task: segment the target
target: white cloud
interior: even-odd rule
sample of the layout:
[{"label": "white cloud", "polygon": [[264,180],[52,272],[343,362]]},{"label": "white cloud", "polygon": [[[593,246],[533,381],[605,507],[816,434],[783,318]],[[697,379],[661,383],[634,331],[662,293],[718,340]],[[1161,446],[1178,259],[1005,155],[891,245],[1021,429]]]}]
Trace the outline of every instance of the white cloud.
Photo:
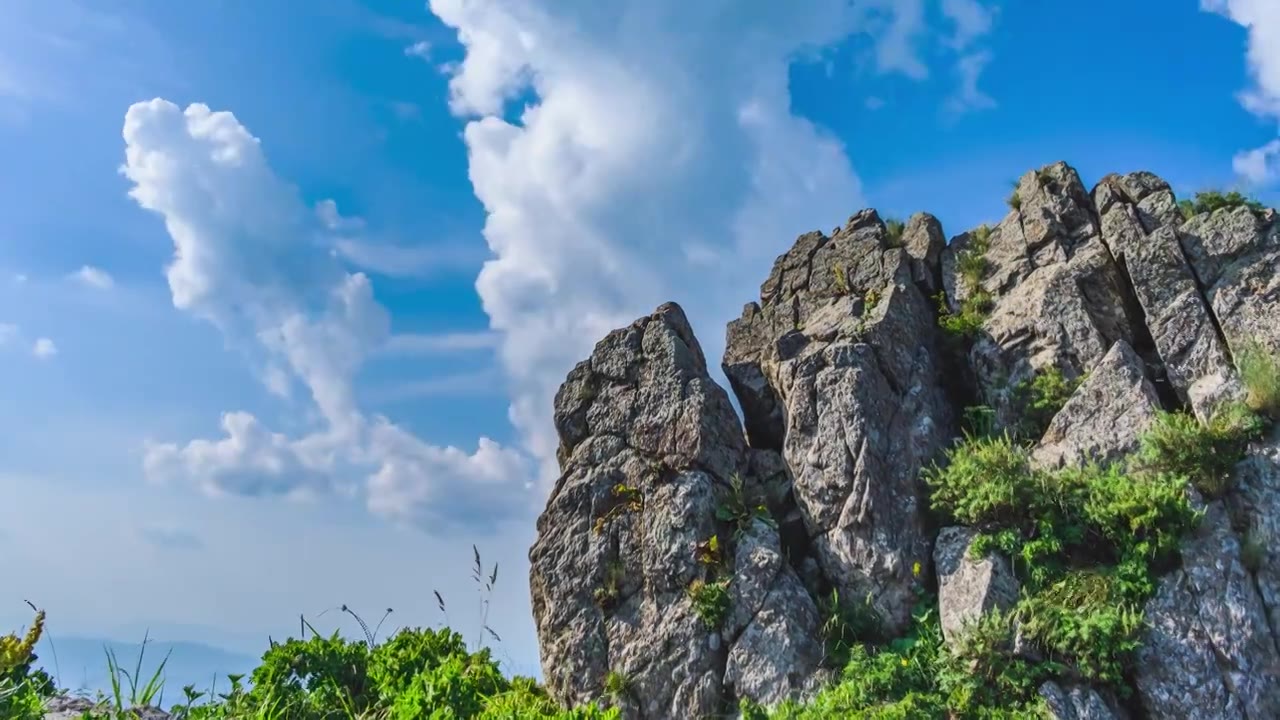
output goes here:
[{"label": "white cloud", "polygon": [[947,43],[957,50],[965,50],[972,41],[986,35],[991,31],[994,21],[995,8],[986,8],[977,0],[942,0],[941,7],[943,13],[955,26],[955,34]]},{"label": "white cloud", "polygon": [[956,115],[968,112],[994,108],[997,103],[977,86],[983,71],[992,59],[991,52],[979,51],[961,57],[957,63],[957,72],[960,77],[960,85],[955,94],[948,99],[945,106],[946,110]]},{"label": "white cloud", "polygon": [[1233,169],[1240,176],[1257,185],[1264,185],[1280,179],[1280,137],[1259,148],[1238,153],[1233,159]]},{"label": "white cloud", "polygon": [[18,326],[10,323],[0,323],[0,345],[4,345],[17,337],[19,329]]},{"label": "white cloud", "polygon": [[[482,437],[475,452],[432,446],[381,417],[367,417],[356,402],[352,379],[370,352],[388,338],[388,313],[375,299],[367,276],[348,272],[323,250],[330,240],[321,236],[344,225],[332,203],[309,211],[294,188],[277,177],[267,163],[259,141],[230,114],[196,104],[185,109],[158,99],[133,105],[125,117],[126,162],[121,171],[134,183],[129,193],[142,207],[162,215],[176,252],[167,272],[174,305],[216,324],[232,341],[251,349],[260,362],[264,383],[276,394],[287,394],[290,376],[306,388],[322,422],[314,430],[295,439],[269,429],[250,413],[236,411],[223,414],[221,439],[148,444],[144,466],[152,480],[189,480],[209,494],[294,495],[339,490],[362,492],[371,510],[403,520],[496,522],[513,512],[527,512],[525,458]],[[484,515],[467,515],[477,505],[476,492],[489,500]]]},{"label": "white cloud", "polygon": [[50,339],[46,337],[40,337],[35,340],[32,346],[32,355],[38,358],[43,359],[51,358],[57,354],[58,350],[54,342]]},{"label": "white cloud", "polygon": [[408,56],[417,57],[425,60],[429,60],[431,55],[431,45],[428,41],[420,40],[405,48],[404,53]]},{"label": "white cloud", "polygon": [[473,270],[483,262],[485,256],[479,248],[455,244],[437,244],[421,246],[408,246],[382,242],[342,238],[334,242],[334,252],[348,262],[360,268],[391,277],[419,277],[439,273]]},{"label": "white cloud", "polygon": [[868,110],[875,111],[883,108],[886,104],[885,100],[877,96],[870,96],[865,99],[864,105]]},{"label": "white cloud", "polygon": [[[502,334],[500,357],[514,389],[511,416],[548,477],[555,474],[552,396],[574,363],[586,357],[602,335],[669,299],[684,303],[714,364],[722,349],[724,324],[755,294],[773,259],[803,231],[834,225],[862,206],[860,186],[838,141],[789,111],[788,68],[797,55],[840,41],[858,28],[864,15],[844,0],[817,0],[802,4],[742,4],[726,0],[691,5],[673,0],[602,3],[582,1],[544,4],[432,0],[430,9],[457,33],[467,52],[451,81],[451,109],[470,119],[465,129],[473,188],[487,211],[484,235],[495,257],[486,263],[476,283],[492,328]],[[909,1],[904,20],[888,20],[905,37],[916,21]],[[510,122],[507,102],[529,96],[535,98]],[[707,267],[706,257],[733,257],[733,262]]]},{"label": "white cloud", "polygon": [[85,265],[72,274],[72,278],[88,287],[103,290],[111,289],[114,285],[114,281],[111,275],[102,269],[93,266]]},{"label": "white cloud", "polygon": [[[1248,29],[1247,65],[1254,85],[1240,94],[1240,102],[1249,111],[1259,116],[1280,121],[1280,4],[1272,0],[1201,0],[1200,9],[1219,14]],[[1254,150],[1242,152],[1235,157],[1233,164],[1237,173],[1254,182],[1271,182],[1277,180],[1276,155],[1277,151],[1274,141]]]},{"label": "white cloud", "polygon": [[861,23],[870,35],[875,38],[875,58],[877,70],[882,73],[898,72],[914,80],[923,80],[929,76],[929,69],[920,56],[919,45],[926,32],[924,0],[867,0],[855,4],[861,15]]}]

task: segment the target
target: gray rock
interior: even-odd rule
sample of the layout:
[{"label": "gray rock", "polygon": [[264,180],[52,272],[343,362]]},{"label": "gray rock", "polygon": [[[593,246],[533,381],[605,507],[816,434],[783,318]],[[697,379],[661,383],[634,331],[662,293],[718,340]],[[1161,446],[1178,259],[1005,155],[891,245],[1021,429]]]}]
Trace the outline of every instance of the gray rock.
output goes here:
[{"label": "gray rock", "polygon": [[1239,397],[1240,390],[1227,352],[1179,241],[1179,232],[1171,222],[1144,225],[1144,214],[1123,189],[1123,183],[1112,178],[1095,188],[1094,195],[1099,208],[1106,208],[1101,217],[1103,239],[1126,270],[1172,388],[1203,420],[1209,418],[1222,402]]},{"label": "gray rock", "polygon": [[1255,585],[1266,612],[1273,639],[1280,645],[1280,426],[1276,426],[1267,438],[1250,448],[1244,460],[1236,467],[1236,490],[1226,499],[1241,546],[1241,561],[1246,571],[1252,573]]},{"label": "gray rock", "polygon": [[[777,699],[802,688],[821,658],[815,606],[785,561],[777,533],[762,523],[736,537],[732,526],[716,519],[717,509],[731,503],[736,478],[742,480],[740,504],[754,504],[764,493],[759,472],[752,473],[743,434],[726,393],[709,379],[703,354],[680,307],[669,304],[628,327],[611,333],[569,375],[556,397],[555,421],[561,440],[561,473],[538,524],[538,536],[530,552],[532,600],[546,683],[551,694],[566,705],[600,698],[606,675],[613,670],[627,676],[639,701],[621,706],[626,718],[696,717],[721,710],[727,668],[739,694]],[[731,600],[724,619],[711,624],[697,612],[689,590],[696,583],[727,583]],[[788,646],[767,648],[759,643],[786,638]],[[719,557],[708,551],[713,537],[720,543]],[[757,471],[769,462],[757,458]]]},{"label": "gray rock", "polygon": [[1276,309],[1280,302],[1280,223],[1264,220],[1246,207],[1195,216],[1181,227],[1178,237],[1231,351],[1237,352],[1255,341],[1274,352],[1280,352],[1280,329]]},{"label": "gray rock", "polygon": [[927,295],[931,296],[942,289],[941,276],[941,257],[946,245],[946,240],[941,224],[935,217],[927,213],[917,213],[910,218],[905,226],[902,239],[904,248],[911,259],[912,278]]},{"label": "gray rock", "polygon": [[1125,341],[1117,341],[1055,416],[1032,455],[1035,466],[1051,469],[1093,462],[1105,464],[1118,459],[1136,449],[1141,435],[1150,425],[1161,408],[1155,388],[1144,375],[1143,362]]},{"label": "gray rock", "polygon": [[941,530],[935,543],[934,558],[938,581],[939,616],[944,636],[949,642],[959,635],[965,628],[993,610],[1008,611],[1018,601],[1019,586],[1007,559],[996,554],[990,554],[980,559],[973,558],[970,554],[977,532],[969,528],[949,527]]},{"label": "gray rock", "polygon": [[[990,231],[987,270],[981,286],[993,297],[993,306],[968,355],[983,401],[995,409],[998,428],[1016,425],[1019,413],[1017,388],[1045,369],[1056,368],[1070,379],[1090,370],[1119,339],[1133,344],[1135,323],[1128,312],[1127,291],[1122,274],[1102,242],[1092,204],[1075,170],[1062,162],[1023,175],[1016,190],[1021,204]],[[942,257],[944,281],[953,310],[967,294],[958,277],[958,256],[972,246],[972,233],[955,240]]]},{"label": "gray rock", "polygon": [[[793,494],[823,579],[846,597],[868,597],[891,629],[905,628],[914,601],[912,568],[928,564],[930,539],[923,521],[923,497],[917,480],[921,466],[935,458],[952,434],[952,410],[941,387],[934,310],[913,277],[913,268],[929,261],[928,249],[915,261],[904,248],[890,247],[883,225],[874,211],[862,211],[830,237],[815,232],[801,237],[776,263],[758,304],[748,305],[742,317],[729,325],[724,368],[743,410],[751,446],[779,450],[791,472]],[[928,218],[914,218],[912,232],[930,234]],[[911,246],[928,248],[935,240],[912,237]]]},{"label": "gray rock", "polygon": [[1044,700],[1051,720],[1127,720],[1128,716],[1113,700],[1109,700],[1093,688],[1085,686],[1069,686],[1065,688],[1058,683],[1050,681],[1043,684],[1038,690],[1039,694]]},{"label": "gray rock", "polygon": [[1162,578],[1153,597],[1146,605],[1147,636],[1137,656],[1135,680],[1146,712],[1155,720],[1182,718],[1280,718],[1280,683],[1276,682],[1280,659],[1263,605],[1251,577],[1240,561],[1240,547],[1221,502],[1208,503],[1202,528],[1183,547],[1183,568]]}]

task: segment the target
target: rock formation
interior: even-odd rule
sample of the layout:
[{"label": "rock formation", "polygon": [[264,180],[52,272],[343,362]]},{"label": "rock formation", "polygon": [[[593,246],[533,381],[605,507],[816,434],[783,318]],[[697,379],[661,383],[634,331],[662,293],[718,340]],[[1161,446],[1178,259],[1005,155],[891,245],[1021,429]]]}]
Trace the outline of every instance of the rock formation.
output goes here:
[{"label": "rock formation", "polygon": [[[755,300],[728,327],[723,369],[742,410],[741,423],[725,391],[716,385],[682,309],[670,304],[607,337],[571,372],[554,401],[561,470],[530,553],[534,611],[548,690],[566,705],[605,697],[629,718],[688,718],[733,712],[741,698],[767,705],[813,694],[829,677],[822,627],[827,597],[864,599],[889,636],[904,632],[923,587],[935,588],[947,638],[980,614],[1013,605],[1020,591],[1006,558],[971,554],[972,529],[935,526],[921,475],[959,435],[964,405],[989,405],[995,429],[1017,424],[1021,387],[1048,370],[1069,381],[1070,397],[1036,432],[1032,463],[1046,469],[1109,462],[1130,453],[1161,410],[1188,409],[1204,420],[1244,392],[1234,357],[1252,346],[1280,353],[1280,223],[1275,212],[1239,206],[1185,218],[1166,182],[1148,173],[1108,176],[1088,192],[1073,168],[1060,162],[1022,176],[1003,220],[946,241],[937,219],[920,213],[903,225],[883,222],[873,209],[859,212],[830,234],[808,232],[778,258]],[[1146,608],[1147,630],[1126,701],[1085,683],[1046,682],[1039,691],[1057,718],[1275,718],[1280,709],[1280,430],[1251,446],[1225,498],[1199,498],[1204,520],[1184,543],[1179,566],[1162,576]],[[979,326],[962,345],[939,329],[939,311],[958,313],[980,305]]]}]

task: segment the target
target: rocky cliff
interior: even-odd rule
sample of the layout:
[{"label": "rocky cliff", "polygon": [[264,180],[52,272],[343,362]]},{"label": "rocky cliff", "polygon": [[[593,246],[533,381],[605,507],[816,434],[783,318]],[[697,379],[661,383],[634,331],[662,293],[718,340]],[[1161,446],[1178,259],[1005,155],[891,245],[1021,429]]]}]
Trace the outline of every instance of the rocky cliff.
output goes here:
[{"label": "rocky cliff", "polygon": [[[960,648],[987,616],[1008,614],[1014,636],[1001,657],[1027,671],[1036,708],[1056,718],[1280,718],[1280,475],[1280,430],[1262,434],[1267,417],[1253,417],[1212,489],[1182,473],[1171,507],[1187,505],[1195,521],[1180,525],[1143,497],[1109,505],[1123,522],[1102,521],[1103,480],[1066,480],[1125,466],[1122,487],[1165,488],[1170,473],[1154,473],[1151,452],[1168,428],[1217,428],[1223,412],[1258,394],[1240,375],[1240,357],[1280,355],[1280,226],[1275,211],[1236,201],[1180,206],[1167,184],[1149,173],[1107,176],[1090,193],[1072,168],[1060,162],[1022,176],[1001,222],[946,240],[938,220],[922,213],[899,225],[864,209],[831,233],[803,234],[777,261],[755,300],[729,325],[723,367],[743,416],[709,375],[706,359],[680,307],[669,304],[604,338],[570,374],[554,402],[561,470],[530,551],[533,604],[547,686],[566,705],[603,698],[632,718],[695,718],[816,697],[848,660],[922,641],[921,617],[939,618],[939,645]],[[1034,483],[1083,488],[1079,505],[1027,502],[1017,519],[950,508],[926,477],[959,460],[957,442],[982,436],[1018,460]],[[1122,578],[1115,602],[1133,622],[1116,666],[1089,660],[1090,633],[1114,637],[1065,611],[1048,631],[1033,607],[1083,577]],[[1047,539],[1058,537],[1058,564],[1037,568]],[[1166,560],[1162,540],[1183,526]],[[1083,638],[1062,639],[1063,629],[1080,626]],[[921,710],[900,717],[947,716]],[[1197,429],[1189,437],[1220,437]]]}]

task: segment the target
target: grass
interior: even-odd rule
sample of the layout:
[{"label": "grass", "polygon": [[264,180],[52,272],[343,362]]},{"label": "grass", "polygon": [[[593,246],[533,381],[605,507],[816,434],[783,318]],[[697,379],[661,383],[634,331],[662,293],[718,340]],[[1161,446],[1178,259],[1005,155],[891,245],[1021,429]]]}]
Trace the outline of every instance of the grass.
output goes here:
[{"label": "grass", "polygon": [[1257,343],[1250,343],[1236,354],[1236,367],[1246,392],[1246,402],[1251,409],[1273,420],[1280,420],[1280,358]]},{"label": "grass", "polygon": [[902,248],[904,243],[903,239],[905,228],[905,222],[894,218],[886,219],[884,224],[886,230],[887,244],[889,248]]},{"label": "grass", "polygon": [[969,243],[956,257],[956,270],[959,283],[965,292],[956,313],[951,312],[944,293],[938,293],[935,298],[939,308],[939,325],[948,334],[960,337],[972,337],[980,331],[994,300],[992,295],[982,287],[982,283],[990,267],[986,255],[990,248],[991,228],[985,224],[970,233]]},{"label": "grass", "polygon": [[685,591],[691,602],[695,612],[708,629],[716,630],[720,628],[730,608],[729,581],[725,580],[708,582],[700,579],[695,579]]}]

